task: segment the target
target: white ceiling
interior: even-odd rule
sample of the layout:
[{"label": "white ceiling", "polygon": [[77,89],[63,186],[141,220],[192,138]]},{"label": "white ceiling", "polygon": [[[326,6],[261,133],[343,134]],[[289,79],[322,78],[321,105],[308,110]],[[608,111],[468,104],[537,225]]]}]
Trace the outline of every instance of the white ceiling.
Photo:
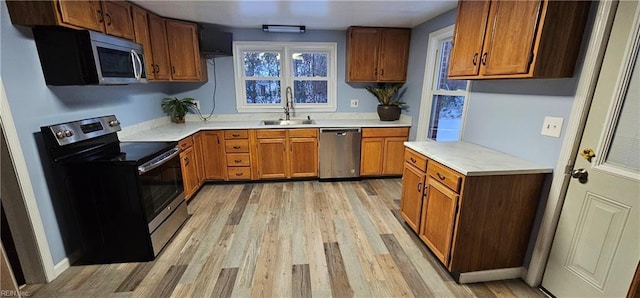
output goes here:
[{"label": "white ceiling", "polygon": [[191,1],[162,1],[134,0],[133,2],[162,16],[199,22],[246,28],[260,28],[264,24],[299,25],[307,25],[307,30],[322,29],[342,30],[350,26],[414,27],[444,12],[456,7],[456,0],[386,1],[316,0],[297,0],[293,1],[253,0]]}]

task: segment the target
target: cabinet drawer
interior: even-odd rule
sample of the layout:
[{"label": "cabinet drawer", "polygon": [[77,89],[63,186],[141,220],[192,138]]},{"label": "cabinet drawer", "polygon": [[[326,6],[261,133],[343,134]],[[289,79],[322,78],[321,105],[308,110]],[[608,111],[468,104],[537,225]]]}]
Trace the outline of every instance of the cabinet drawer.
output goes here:
[{"label": "cabinet drawer", "polygon": [[438,181],[457,193],[459,193],[462,180],[462,175],[434,161],[430,161],[427,168],[427,173],[437,181]]},{"label": "cabinet drawer", "polygon": [[305,138],[314,138],[318,136],[318,129],[289,129],[289,137],[294,138],[298,137]]},{"label": "cabinet drawer", "polygon": [[362,137],[397,137],[408,136],[409,132],[409,127],[395,127],[393,128],[362,128]]},{"label": "cabinet drawer", "polygon": [[188,137],[183,139],[178,142],[178,146],[179,146],[181,150],[184,150],[192,146],[193,144],[193,140],[192,136],[190,136]]},{"label": "cabinet drawer", "polygon": [[251,174],[250,167],[229,167],[227,168],[228,178],[230,180],[250,180],[251,178]]},{"label": "cabinet drawer", "polygon": [[426,172],[427,168],[427,158],[424,156],[410,149],[406,148],[405,151],[404,158],[405,162],[414,166],[423,172]]},{"label": "cabinet drawer", "polygon": [[226,140],[225,143],[225,152],[228,153],[248,153],[249,151],[249,141],[247,140]]},{"label": "cabinet drawer", "polygon": [[278,129],[268,129],[266,130],[256,130],[256,136],[258,139],[273,138],[285,138],[286,136],[286,130]]},{"label": "cabinet drawer", "polygon": [[246,166],[250,166],[250,157],[248,153],[232,153],[226,155],[227,166],[229,167]]},{"label": "cabinet drawer", "polygon": [[225,130],[224,133],[224,138],[227,139],[247,139],[248,137],[248,131],[246,130]]}]

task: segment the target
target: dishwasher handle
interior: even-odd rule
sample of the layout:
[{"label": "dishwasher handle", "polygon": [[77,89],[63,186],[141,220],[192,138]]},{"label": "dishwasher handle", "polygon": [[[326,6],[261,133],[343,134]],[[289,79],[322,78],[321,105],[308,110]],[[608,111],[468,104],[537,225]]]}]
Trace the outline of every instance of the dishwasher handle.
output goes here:
[{"label": "dishwasher handle", "polygon": [[358,133],[362,132],[360,128],[321,128],[320,131],[321,134],[334,134],[337,136],[345,136],[349,133]]}]

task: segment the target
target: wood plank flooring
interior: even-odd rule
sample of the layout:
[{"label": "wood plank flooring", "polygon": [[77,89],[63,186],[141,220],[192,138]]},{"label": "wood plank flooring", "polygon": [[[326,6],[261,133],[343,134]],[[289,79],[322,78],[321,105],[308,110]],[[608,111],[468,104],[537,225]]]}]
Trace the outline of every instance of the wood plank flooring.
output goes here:
[{"label": "wood plank flooring", "polygon": [[81,266],[72,266],[48,285],[28,285],[22,291],[38,297],[313,297],[545,297],[541,292],[524,284],[521,280],[513,280],[463,285],[457,285],[426,247],[400,218],[398,211],[401,179],[374,179],[358,181],[334,182],[305,181],[240,184],[207,184],[187,206],[192,216],[154,262]]}]

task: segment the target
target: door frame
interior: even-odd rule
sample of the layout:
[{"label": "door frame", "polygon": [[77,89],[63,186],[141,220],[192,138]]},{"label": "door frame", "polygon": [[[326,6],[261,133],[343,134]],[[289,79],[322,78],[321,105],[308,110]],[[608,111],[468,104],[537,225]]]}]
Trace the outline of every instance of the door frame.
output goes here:
[{"label": "door frame", "polygon": [[591,103],[594,93],[617,6],[617,1],[599,1],[582,68],[578,76],[579,80],[577,85],[571,112],[567,125],[558,159],[554,171],[552,182],[528,270],[522,276],[525,282],[531,286],[540,286],[549,255],[570,179],[570,172],[573,168]]},{"label": "door frame", "polygon": [[20,241],[16,241],[16,247],[18,251],[24,251],[28,253],[35,253],[33,247],[37,248],[38,251],[36,256],[30,256],[33,261],[31,265],[23,268],[24,273],[27,283],[40,283],[49,282],[56,278],[61,272],[68,268],[68,263],[63,263],[56,266],[53,262],[36,199],[20,142],[17,129],[10,110],[2,79],[0,76],[0,123],[14,167],[15,174],[18,181],[19,194],[12,194],[6,197],[9,200],[17,200],[9,202],[13,205],[27,210],[22,210],[29,216],[25,220],[26,224],[23,223],[18,225],[25,229],[18,232],[23,233],[30,233],[35,239],[35,243],[28,243],[26,248]]}]

